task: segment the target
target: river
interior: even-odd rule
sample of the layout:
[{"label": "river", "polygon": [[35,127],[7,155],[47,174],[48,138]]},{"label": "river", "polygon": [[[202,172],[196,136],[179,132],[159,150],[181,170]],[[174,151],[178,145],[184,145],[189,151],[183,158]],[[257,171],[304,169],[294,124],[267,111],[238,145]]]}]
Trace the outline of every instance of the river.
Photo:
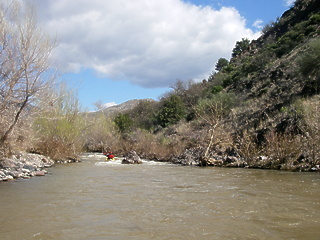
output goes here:
[{"label": "river", "polygon": [[82,163],[56,165],[48,170],[49,174],[44,177],[37,177],[27,180],[19,180],[0,183],[0,240],[46,240],[50,239],[65,240],[125,240],[166,239],[175,240],[216,239],[221,240],[228,239],[296,239],[313,240],[320,239],[320,175],[316,173],[300,173],[246,169],[187,167],[165,163],[145,162],[140,165],[121,165],[119,161],[104,163],[101,155],[87,155],[83,156]]}]

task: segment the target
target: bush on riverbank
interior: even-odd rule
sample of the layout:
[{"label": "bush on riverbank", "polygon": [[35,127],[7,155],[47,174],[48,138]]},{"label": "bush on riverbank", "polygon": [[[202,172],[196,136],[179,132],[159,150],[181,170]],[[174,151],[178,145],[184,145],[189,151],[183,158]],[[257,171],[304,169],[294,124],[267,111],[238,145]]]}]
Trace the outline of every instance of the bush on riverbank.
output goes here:
[{"label": "bush on riverbank", "polygon": [[86,128],[86,124],[83,117],[80,114],[80,108],[77,97],[73,91],[62,84],[56,92],[55,95],[55,100],[51,105],[51,106],[44,110],[34,118],[33,124],[34,134],[33,146],[32,151],[48,156],[54,160],[69,159],[76,159],[78,153],[82,151],[84,142],[81,137]]}]

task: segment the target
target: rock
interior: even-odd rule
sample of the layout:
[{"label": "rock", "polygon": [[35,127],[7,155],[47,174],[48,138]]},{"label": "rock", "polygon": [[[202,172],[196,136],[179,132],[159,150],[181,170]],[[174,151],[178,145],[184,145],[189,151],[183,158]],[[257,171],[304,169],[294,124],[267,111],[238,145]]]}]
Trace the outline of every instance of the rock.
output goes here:
[{"label": "rock", "polygon": [[134,151],[130,151],[127,155],[122,161],[122,164],[141,164],[142,162],[140,158],[136,152]]},{"label": "rock", "polygon": [[41,159],[43,163],[50,163],[50,160],[46,158],[43,158]]},{"label": "rock", "polygon": [[239,167],[243,168],[247,166],[247,163],[244,161],[234,156],[228,156],[224,157],[217,155],[210,158],[200,157],[200,161],[199,165],[202,166],[209,166],[228,167]]},{"label": "rock", "polygon": [[4,159],[0,161],[0,168],[6,169],[9,168],[13,168],[17,167],[17,162],[15,160],[11,159]]},{"label": "rock", "polygon": [[181,160],[181,163],[179,164],[187,166],[197,165],[198,164],[195,160],[188,158],[189,159],[185,159]]},{"label": "rock", "polygon": [[21,171],[22,173],[26,173],[29,174],[30,172],[30,170],[28,169],[22,168]]},{"label": "rock", "polygon": [[192,165],[197,165],[196,158],[197,155],[191,150],[188,149],[184,151],[179,157],[181,159],[180,164],[189,166]]},{"label": "rock", "polygon": [[310,171],[319,171],[320,170],[319,165],[315,165],[317,166],[311,168]]},{"label": "rock", "polygon": [[202,157],[200,157],[200,166],[222,166],[223,164],[223,160],[214,158]]},{"label": "rock", "polygon": [[233,163],[238,162],[238,158],[233,156],[227,156],[225,160],[224,161],[225,164],[229,164]]},{"label": "rock", "polygon": [[31,171],[35,171],[36,170],[36,166],[29,164],[28,165],[24,165],[23,168],[24,169]]},{"label": "rock", "polygon": [[[176,156],[172,155],[167,158],[169,161],[175,164],[188,165],[186,166],[197,165],[202,165],[198,162],[200,162],[200,157],[203,153],[202,149],[197,148],[195,149],[185,149],[180,155]],[[165,159],[164,159],[165,162],[167,160]]]},{"label": "rock", "polygon": [[223,164],[223,166],[230,167],[238,167],[243,168],[247,166],[248,164],[240,158],[233,156],[227,156],[224,161]]},{"label": "rock", "polygon": [[3,181],[9,181],[14,179],[12,176],[8,175],[4,178],[3,177]]},{"label": "rock", "polygon": [[16,178],[29,178],[35,176],[43,176],[48,172],[42,168],[53,166],[54,161],[44,156],[40,155],[22,152],[19,152],[9,158],[1,159],[0,162],[0,181],[7,181],[12,180]]},{"label": "rock", "polygon": [[259,156],[257,159],[260,161],[267,161],[268,159],[268,157],[266,156]]},{"label": "rock", "polygon": [[13,171],[8,174],[14,178],[17,178],[21,177],[22,173],[18,171]]},{"label": "rock", "polygon": [[36,176],[45,176],[46,172],[44,171],[37,171],[33,174]]}]

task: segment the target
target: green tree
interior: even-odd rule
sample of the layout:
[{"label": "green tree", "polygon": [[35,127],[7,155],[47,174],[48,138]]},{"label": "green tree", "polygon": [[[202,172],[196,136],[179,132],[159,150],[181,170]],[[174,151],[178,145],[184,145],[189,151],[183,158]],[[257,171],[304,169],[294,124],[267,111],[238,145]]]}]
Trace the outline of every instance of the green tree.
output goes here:
[{"label": "green tree", "polygon": [[232,51],[232,57],[236,57],[240,55],[241,55],[241,53],[249,49],[250,41],[248,38],[242,38],[242,40],[241,41],[237,41],[235,46]]},{"label": "green tree", "polygon": [[185,106],[183,102],[179,96],[175,95],[171,95],[171,96],[164,100],[163,106],[161,108],[157,115],[157,119],[159,124],[163,127],[166,127],[170,125],[178,123],[185,115]]},{"label": "green tree", "polygon": [[148,100],[144,100],[146,101],[140,101],[136,107],[135,107],[130,111],[128,113],[132,119],[134,127],[149,130],[154,126],[154,123],[155,119],[154,118],[157,107],[157,102]]},{"label": "green tree", "polygon": [[129,114],[125,113],[120,113],[115,117],[114,121],[120,133],[123,133],[130,132],[132,127],[132,123],[133,123],[131,118],[130,118]]},{"label": "green tree", "polygon": [[215,69],[216,71],[220,71],[229,64],[229,61],[228,60],[224,58],[220,58],[217,63],[216,62]]}]

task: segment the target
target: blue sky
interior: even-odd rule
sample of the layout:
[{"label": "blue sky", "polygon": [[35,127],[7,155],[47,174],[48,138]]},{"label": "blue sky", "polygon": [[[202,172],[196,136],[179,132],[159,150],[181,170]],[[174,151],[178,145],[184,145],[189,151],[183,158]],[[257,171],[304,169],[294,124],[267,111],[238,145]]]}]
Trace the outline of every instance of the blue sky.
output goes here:
[{"label": "blue sky", "polygon": [[242,16],[246,19],[246,23],[247,27],[255,29],[252,25],[258,20],[263,21],[262,27],[263,26],[271,21],[274,21],[276,18],[281,16],[283,12],[289,9],[293,5],[294,1],[292,0],[192,0],[191,3],[199,5],[208,5],[217,8],[224,6],[227,6],[236,8]]},{"label": "blue sky", "polygon": [[98,101],[108,104],[114,103],[118,104],[133,99],[152,98],[156,100],[169,90],[172,85],[178,80],[187,81],[191,80],[198,81],[207,77],[213,71],[216,61],[221,57],[229,58],[236,41],[244,37],[251,39],[257,38],[262,26],[279,17],[293,4],[293,0],[205,0],[136,0],[132,1],[122,0],[79,0],[75,1],[63,0],[29,0],[36,4],[39,9],[39,16],[40,22],[49,33],[57,37],[59,44],[53,54],[53,59],[65,73],[62,77],[72,87],[77,89],[80,102],[83,107],[88,110],[94,110],[93,103]]}]

